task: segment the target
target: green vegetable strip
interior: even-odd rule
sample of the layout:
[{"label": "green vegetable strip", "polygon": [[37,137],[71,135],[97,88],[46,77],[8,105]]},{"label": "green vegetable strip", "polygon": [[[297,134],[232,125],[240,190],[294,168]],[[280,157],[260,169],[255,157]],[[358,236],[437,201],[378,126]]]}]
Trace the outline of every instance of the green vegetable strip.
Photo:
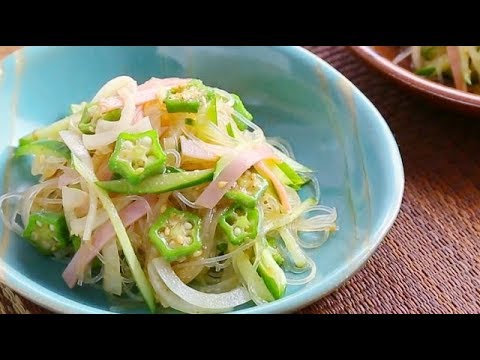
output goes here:
[{"label": "green vegetable strip", "polygon": [[269,302],[274,300],[272,295],[262,279],[257,272],[251,263],[247,255],[243,252],[233,257],[234,264],[247,285],[249,291],[254,293],[257,296],[263,300]]},{"label": "green vegetable strip", "polygon": [[144,194],[153,194],[167,192],[195,186],[212,180],[214,170],[211,169],[204,170],[184,171],[175,173],[173,172],[152,176],[135,185],[129,183],[124,179],[97,182],[98,186],[107,191],[116,193],[141,195]]},{"label": "green vegetable strip", "polygon": [[286,277],[283,271],[277,263],[274,258],[272,252],[269,248],[265,248],[256,256],[260,256],[261,260],[257,270],[263,279],[265,284],[275,299],[278,299],[284,296],[286,290],[287,282]]},{"label": "green vegetable strip", "polygon": [[23,145],[17,148],[15,152],[15,157],[18,157],[27,155],[31,155],[40,156],[38,155],[54,156],[67,159],[70,159],[71,155],[70,149],[62,142],[54,140],[44,140],[37,140]]},{"label": "green vegetable strip", "polygon": [[[137,285],[152,313],[155,311],[155,302],[153,290],[136,256],[125,228],[113,203],[107,193],[102,189],[97,186],[94,186],[99,199],[108,215],[115,231],[122,249]],[[80,161],[76,156],[72,154],[74,166],[81,176],[89,183],[94,184],[97,180],[95,174]]]},{"label": "green vegetable strip", "polygon": [[23,137],[19,141],[19,145],[22,146],[37,140],[51,138],[58,138],[59,132],[68,128],[71,119],[71,115],[50,125],[44,128],[39,129],[35,130],[31,133]]},{"label": "green vegetable strip", "polygon": [[295,189],[295,190],[299,190],[308,180],[303,179],[301,176],[286,163],[282,161],[282,163],[276,165],[289,179],[292,182],[291,187]]},{"label": "green vegetable strip", "polygon": [[285,244],[287,249],[291,256],[294,263],[297,267],[302,268],[307,265],[307,260],[304,254],[296,240],[287,228],[280,228],[279,232]]}]

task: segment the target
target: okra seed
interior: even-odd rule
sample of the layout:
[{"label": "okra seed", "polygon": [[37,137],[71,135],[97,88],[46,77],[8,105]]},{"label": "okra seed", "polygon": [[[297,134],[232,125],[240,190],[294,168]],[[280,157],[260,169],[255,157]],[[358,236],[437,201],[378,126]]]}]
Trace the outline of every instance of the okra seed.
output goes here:
[{"label": "okra seed", "polygon": [[42,227],[43,225],[40,221],[36,221],[37,228],[38,227]]},{"label": "okra seed", "polygon": [[239,227],[235,227],[234,230],[234,234],[238,236],[239,234],[240,236],[241,230]]},{"label": "okra seed", "polygon": [[185,237],[185,241],[187,244],[191,244],[192,238],[190,236],[186,236],[188,237]]},{"label": "okra seed", "polygon": [[139,142],[140,144],[146,147],[150,147],[152,144],[152,139],[149,137],[144,137],[139,140]]},{"label": "okra seed", "polygon": [[170,228],[168,227],[166,227],[164,231],[164,232],[167,237],[170,233]]},{"label": "okra seed", "polygon": [[55,231],[55,228],[53,224],[50,224],[49,227],[50,231],[53,231],[51,232]]},{"label": "okra seed", "polygon": [[133,149],[134,145],[131,141],[125,141],[124,145],[123,146],[124,148],[129,149]]},{"label": "okra seed", "polygon": [[191,223],[187,222],[184,224],[184,228],[187,230],[191,230],[193,227]]}]

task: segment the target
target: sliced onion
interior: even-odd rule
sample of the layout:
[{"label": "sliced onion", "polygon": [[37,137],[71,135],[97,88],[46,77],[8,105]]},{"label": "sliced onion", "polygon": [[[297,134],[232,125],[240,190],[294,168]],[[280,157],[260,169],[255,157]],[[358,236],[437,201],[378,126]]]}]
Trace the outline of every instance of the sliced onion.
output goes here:
[{"label": "sliced onion", "polygon": [[158,273],[154,265],[150,262],[147,268],[150,282],[158,298],[161,302],[164,307],[171,307],[179,311],[190,314],[201,314],[222,313],[227,312],[234,309],[233,308],[213,309],[208,309],[200,307],[194,305],[189,303],[170,291],[158,274]]},{"label": "sliced onion", "polygon": [[265,145],[260,145],[246,149],[233,159],[205,189],[197,199],[196,204],[210,209],[215,207],[228,190],[230,190],[241,175],[256,163],[264,159],[272,157],[273,155],[269,147]]},{"label": "sliced onion", "polygon": [[196,289],[204,293],[221,293],[229,291],[237,287],[238,287],[239,281],[238,277],[237,276],[233,276],[216,284],[210,285],[197,286]]},{"label": "sliced onion", "polygon": [[175,273],[168,262],[167,262],[162,258],[156,258],[151,261],[161,279],[162,279],[167,287],[178,296],[189,303],[202,308],[209,309],[219,309],[234,308],[251,300],[250,296],[247,290],[242,286],[228,292],[219,294],[208,294],[200,292],[184,284]]},{"label": "sliced onion", "polygon": [[[190,79],[172,78],[159,79],[157,78],[152,78],[143,84],[138,86],[138,91],[135,96],[135,105],[141,105],[150,101],[154,100],[159,97],[164,98],[168,89],[173,87],[182,85],[188,83]],[[122,98],[115,96],[113,91],[110,95],[111,97],[103,99],[100,103],[103,112],[109,111],[124,106],[124,102]]]},{"label": "sliced onion", "polygon": [[111,239],[113,240],[108,241],[105,245],[102,250],[103,262],[104,266],[103,281],[103,289],[108,293],[120,296],[122,293],[122,278],[120,270],[120,261],[117,244],[116,242],[116,238]]},{"label": "sliced onion", "polygon": [[62,195],[62,200],[61,200],[65,217],[70,230],[71,228],[71,222],[76,218],[75,213],[75,209],[79,207],[83,206],[88,202],[89,198],[87,193],[79,189],[74,188],[70,188],[66,186],[61,187]]},{"label": "sliced onion", "polygon": [[130,77],[126,76],[119,76],[109,81],[104,85],[102,87],[97,93],[91,102],[97,102],[101,100],[118,94],[118,90],[125,87],[129,89],[133,92],[137,87],[137,82]]},{"label": "sliced onion", "polygon": [[70,168],[66,167],[62,167],[61,169],[63,172],[63,174],[59,176],[58,181],[58,187],[62,188],[61,187],[70,185],[75,184],[80,182],[80,177],[78,173],[74,170]]},{"label": "sliced onion", "polygon": [[84,145],[80,136],[72,131],[65,130],[58,133],[62,139],[67,146],[76,157],[90,169],[93,169],[93,164],[92,159],[90,155]]},{"label": "sliced onion", "polygon": [[[77,134],[71,131],[60,131],[59,135],[67,146],[71,151],[73,155],[77,157],[87,168],[93,172],[93,161],[84,145],[83,145],[81,137]],[[85,241],[89,241],[92,233],[97,211],[98,199],[94,184],[90,182],[87,182],[87,186],[89,195],[89,207],[82,238]]]}]

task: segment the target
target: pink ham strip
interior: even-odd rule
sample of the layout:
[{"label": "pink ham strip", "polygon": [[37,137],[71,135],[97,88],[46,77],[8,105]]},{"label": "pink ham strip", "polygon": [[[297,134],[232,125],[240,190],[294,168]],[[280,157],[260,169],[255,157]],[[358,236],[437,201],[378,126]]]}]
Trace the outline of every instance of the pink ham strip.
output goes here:
[{"label": "pink ham strip", "polygon": [[450,63],[455,85],[456,88],[463,91],[467,91],[467,85],[462,74],[461,65],[461,61],[459,49],[457,46],[447,46],[447,53]]},{"label": "pink ham strip", "polygon": [[[78,275],[83,273],[86,267],[99,253],[108,241],[115,237],[115,231],[110,221],[108,221],[95,230],[90,243],[83,243],[72,259],[63,273],[62,276],[69,287],[73,288],[76,284],[78,280]],[[149,195],[144,197],[144,200],[136,200],[125,208],[120,211],[119,215],[125,227],[128,227],[140,219],[147,214],[149,207],[147,204],[151,206],[155,200],[155,196]]]},{"label": "pink ham strip", "polygon": [[230,190],[241,175],[256,163],[262,160],[274,157],[273,153],[267,145],[261,145],[244,151],[226,166],[220,173],[215,180],[210,183],[196,200],[196,204],[203,207],[211,209],[216,206],[228,190]]},{"label": "pink ham strip", "polygon": [[228,151],[224,147],[217,145],[198,142],[188,139],[181,135],[180,141],[182,152],[182,156],[184,157],[202,160],[209,161],[217,161],[219,157],[226,153]]},{"label": "pink ham strip", "polygon": [[[188,79],[172,78],[168,78],[162,79],[152,78],[137,88],[137,92],[135,95],[135,104],[138,106],[150,101],[156,99],[158,90],[161,86],[169,88],[185,84],[190,80]],[[123,107],[123,100],[119,97],[115,96],[104,99],[100,101],[100,106],[103,112],[107,112],[119,108]]]},{"label": "pink ham strip", "polygon": [[282,205],[282,209],[283,209],[285,213],[289,213],[291,211],[291,207],[289,202],[287,193],[285,187],[275,174],[267,167],[262,160],[254,165],[255,169],[262,175],[268,178],[272,183],[274,187],[280,201]]}]

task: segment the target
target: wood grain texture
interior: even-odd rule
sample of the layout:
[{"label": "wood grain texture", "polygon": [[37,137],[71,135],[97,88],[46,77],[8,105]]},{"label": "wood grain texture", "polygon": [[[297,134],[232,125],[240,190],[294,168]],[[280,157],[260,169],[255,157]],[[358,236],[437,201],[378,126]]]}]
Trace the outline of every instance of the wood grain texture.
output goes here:
[{"label": "wood grain texture", "polygon": [[[307,314],[328,313],[480,313],[480,157],[480,119],[468,118],[458,114],[438,109],[422,99],[415,97],[370,69],[343,47],[322,47],[310,46],[306,47],[334,66],[364,92],[384,116],[392,130],[399,145],[404,164],[406,180],[404,199],[398,219],[384,241],[363,269],[335,292],[299,312]],[[47,312],[4,287],[0,286],[0,313],[43,313]],[[14,47],[0,47],[0,56],[12,51]]]}]

